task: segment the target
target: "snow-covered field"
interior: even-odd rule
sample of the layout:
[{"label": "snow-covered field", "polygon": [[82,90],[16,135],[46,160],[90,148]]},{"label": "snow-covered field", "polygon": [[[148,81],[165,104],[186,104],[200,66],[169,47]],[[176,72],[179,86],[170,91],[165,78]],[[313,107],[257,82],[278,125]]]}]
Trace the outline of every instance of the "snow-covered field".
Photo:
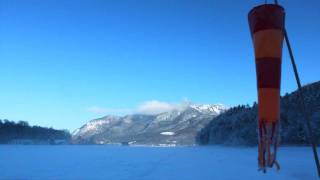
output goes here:
[{"label": "snow-covered field", "polygon": [[257,171],[257,155],[256,148],[239,148],[212,146],[213,147],[137,147],[115,146],[62,146],[0,145],[0,173],[1,179],[95,179],[118,180],[228,180],[239,179],[243,180],[247,179],[258,180],[256,179],[274,180],[278,179],[285,180],[292,180],[296,179],[307,180],[317,179],[316,171],[310,147],[281,147],[279,154],[279,161],[282,167],[280,172],[272,170],[266,174]]}]

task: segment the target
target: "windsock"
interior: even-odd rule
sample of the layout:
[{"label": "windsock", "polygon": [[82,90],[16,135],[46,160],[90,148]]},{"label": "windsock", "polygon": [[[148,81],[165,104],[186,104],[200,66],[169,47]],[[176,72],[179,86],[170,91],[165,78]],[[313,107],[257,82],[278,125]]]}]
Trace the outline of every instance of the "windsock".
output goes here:
[{"label": "windsock", "polygon": [[259,169],[266,173],[266,168],[275,166],[279,171],[280,167],[276,159],[276,151],[279,144],[279,131],[280,109],[280,93],[281,71],[282,45],[283,44],[285,15],[284,8],[278,5],[270,4],[265,4],[253,8],[248,15],[249,24],[254,46],[256,70],[258,95],[258,127],[259,131],[258,154],[258,159]]}]

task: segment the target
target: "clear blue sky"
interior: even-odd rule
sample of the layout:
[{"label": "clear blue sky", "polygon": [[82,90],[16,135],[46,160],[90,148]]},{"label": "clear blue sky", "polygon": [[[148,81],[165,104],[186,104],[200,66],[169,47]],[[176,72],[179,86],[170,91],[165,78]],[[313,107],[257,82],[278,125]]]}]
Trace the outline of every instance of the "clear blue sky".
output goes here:
[{"label": "clear blue sky", "polygon": [[[0,119],[25,120],[32,124],[73,130],[91,119],[103,116],[103,113],[92,112],[107,109],[121,114],[122,110],[133,109],[143,102],[154,100],[176,104],[184,99],[197,103],[222,103],[227,105],[250,104],[256,100],[256,85],[253,49],[247,21],[247,13],[254,6],[265,2],[262,0],[120,0],[0,0]],[[320,1],[316,0],[303,1],[299,0],[279,1],[287,9],[286,24],[292,44],[303,84],[320,80],[320,62],[319,58],[320,44]],[[287,52],[284,46],[282,86],[282,93],[294,91],[296,87]]]}]

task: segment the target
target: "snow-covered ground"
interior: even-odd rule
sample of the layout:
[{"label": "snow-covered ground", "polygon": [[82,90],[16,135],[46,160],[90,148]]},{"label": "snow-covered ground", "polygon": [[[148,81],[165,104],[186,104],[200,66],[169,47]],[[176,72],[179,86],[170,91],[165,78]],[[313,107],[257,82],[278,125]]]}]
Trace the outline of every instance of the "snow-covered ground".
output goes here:
[{"label": "snow-covered ground", "polygon": [[279,154],[279,161],[282,167],[280,172],[271,169],[266,175],[257,171],[257,155],[256,148],[239,148],[214,146],[210,147],[136,147],[114,146],[36,146],[0,145],[0,179],[96,179],[119,180],[210,180],[257,179],[274,180],[278,179],[285,180],[292,180],[296,179],[307,180],[317,179],[316,171],[310,147],[281,147]]}]

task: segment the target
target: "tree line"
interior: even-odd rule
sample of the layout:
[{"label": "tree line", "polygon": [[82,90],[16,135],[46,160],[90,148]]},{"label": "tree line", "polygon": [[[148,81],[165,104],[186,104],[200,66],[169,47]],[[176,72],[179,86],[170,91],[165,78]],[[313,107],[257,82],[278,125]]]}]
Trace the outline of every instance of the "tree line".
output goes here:
[{"label": "tree line", "polygon": [[[216,117],[204,128],[197,134],[197,142],[202,145],[211,144],[243,145],[256,145],[258,141],[258,133],[257,129],[258,121],[258,104],[255,102],[253,106],[241,105],[234,107]],[[297,91],[285,94],[281,99],[280,128],[280,138],[282,144],[299,144],[304,145],[308,143],[305,127],[305,119],[302,112]],[[307,85],[302,88],[307,112],[311,120],[311,125],[318,144],[320,143],[320,81]]]},{"label": "tree line", "polygon": [[6,120],[7,119],[1,120],[0,118],[0,143],[2,144],[6,144],[18,139],[26,139],[36,141],[41,141],[52,142],[55,140],[64,140],[67,142],[70,140],[71,136],[68,130],[58,130],[51,128],[36,126],[31,126],[25,121],[20,121],[16,123],[17,122]]}]

